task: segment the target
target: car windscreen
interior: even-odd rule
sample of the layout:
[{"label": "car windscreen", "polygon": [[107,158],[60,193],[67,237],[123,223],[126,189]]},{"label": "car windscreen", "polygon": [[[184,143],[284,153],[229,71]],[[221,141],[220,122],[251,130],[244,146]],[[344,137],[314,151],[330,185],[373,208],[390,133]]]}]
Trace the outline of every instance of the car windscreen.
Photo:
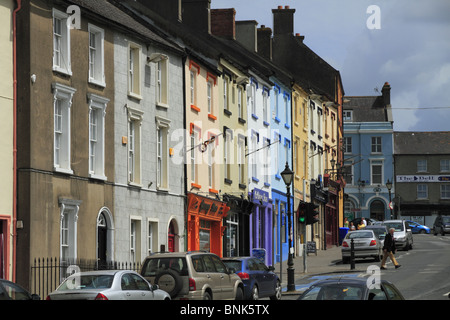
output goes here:
[{"label": "car windscreen", "polygon": [[304,293],[301,299],[304,300],[362,300],[364,292],[364,287],[360,285],[350,285],[343,283],[338,284],[332,284],[320,285],[314,286]]},{"label": "car windscreen", "polygon": [[242,269],[242,262],[239,260],[222,260],[228,269],[229,269],[233,268],[236,272],[240,272]]},{"label": "car windscreen", "polygon": [[368,231],[366,232],[352,232],[348,233],[347,239],[365,238],[373,238],[374,234],[372,232]]},{"label": "car windscreen", "polygon": [[450,224],[450,217],[443,217],[442,220],[444,224]]},{"label": "car windscreen", "polygon": [[153,257],[155,258],[148,259],[143,267],[142,272],[142,276],[147,277],[151,277],[155,276],[162,271],[170,269],[179,272],[181,276],[188,276],[188,271],[185,257]]},{"label": "car windscreen", "polygon": [[106,289],[111,287],[113,282],[114,276],[112,275],[73,275],[66,279],[57,290],[59,291],[72,290],[98,289]]},{"label": "car windscreen", "polygon": [[390,223],[385,223],[386,227],[387,225],[388,230],[392,228],[394,228],[395,232],[402,231],[404,231],[404,228],[403,223],[399,222],[392,222]]},{"label": "car windscreen", "polygon": [[370,228],[370,230],[372,230],[378,238],[384,238],[387,232],[385,228]]}]

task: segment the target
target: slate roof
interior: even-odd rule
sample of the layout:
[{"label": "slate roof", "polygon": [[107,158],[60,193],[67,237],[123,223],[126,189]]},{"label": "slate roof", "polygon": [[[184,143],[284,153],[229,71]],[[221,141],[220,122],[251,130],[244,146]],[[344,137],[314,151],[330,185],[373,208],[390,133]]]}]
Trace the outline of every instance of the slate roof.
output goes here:
[{"label": "slate roof", "polygon": [[394,154],[399,155],[427,155],[450,154],[450,132],[394,132]]},{"label": "slate roof", "polygon": [[385,107],[382,96],[346,96],[344,99],[344,103],[343,110],[353,110],[353,118],[352,122],[382,122],[389,121],[386,114]]},{"label": "slate roof", "polygon": [[68,2],[77,5],[82,8],[81,16],[84,14],[82,9],[88,10],[92,13],[101,17],[109,22],[113,22],[115,28],[121,28],[125,33],[127,29],[133,31],[133,34],[137,33],[140,36],[156,45],[158,45],[175,52],[179,54],[183,53],[180,47],[161,36],[139,23],[133,18],[112,4],[105,0],[69,0],[64,2],[66,6]]}]

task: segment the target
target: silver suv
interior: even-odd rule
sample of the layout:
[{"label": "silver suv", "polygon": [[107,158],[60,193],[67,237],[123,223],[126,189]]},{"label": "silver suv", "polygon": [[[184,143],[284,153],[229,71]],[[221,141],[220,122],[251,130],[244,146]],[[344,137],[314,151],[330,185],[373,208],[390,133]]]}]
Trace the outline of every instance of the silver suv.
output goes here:
[{"label": "silver suv", "polygon": [[213,300],[235,299],[239,300],[243,299],[243,284],[239,276],[235,274],[235,270],[228,269],[217,255],[212,253],[195,251],[193,252],[156,253],[149,256],[144,260],[140,274],[153,284],[158,284],[159,288],[169,293],[172,299],[189,300]]}]

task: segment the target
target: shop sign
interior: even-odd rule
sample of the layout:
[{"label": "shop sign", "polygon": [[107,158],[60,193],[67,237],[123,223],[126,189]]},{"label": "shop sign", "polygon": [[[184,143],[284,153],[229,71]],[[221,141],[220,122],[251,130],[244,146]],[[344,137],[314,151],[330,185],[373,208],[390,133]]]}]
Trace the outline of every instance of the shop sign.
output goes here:
[{"label": "shop sign", "polygon": [[269,193],[265,191],[256,188],[254,189],[253,190],[253,200],[260,201],[258,200],[262,201],[263,205],[267,206],[269,201]]},{"label": "shop sign", "polygon": [[450,176],[430,175],[397,175],[396,178],[396,182],[401,183],[409,182],[416,183],[433,183],[446,182],[450,182]]},{"label": "shop sign", "polygon": [[189,213],[194,214],[201,214],[206,216],[210,216],[212,218],[216,218],[221,219],[219,218],[225,217],[229,209],[225,203],[196,195],[191,194],[189,195],[190,199],[188,209]]}]

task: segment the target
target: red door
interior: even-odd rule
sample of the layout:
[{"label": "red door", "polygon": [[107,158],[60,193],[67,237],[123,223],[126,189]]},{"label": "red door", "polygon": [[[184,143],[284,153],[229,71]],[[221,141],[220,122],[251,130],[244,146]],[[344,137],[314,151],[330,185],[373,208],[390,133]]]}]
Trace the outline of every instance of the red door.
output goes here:
[{"label": "red door", "polygon": [[168,235],[168,248],[169,252],[175,252],[175,235],[173,223],[171,222],[169,226]]}]

